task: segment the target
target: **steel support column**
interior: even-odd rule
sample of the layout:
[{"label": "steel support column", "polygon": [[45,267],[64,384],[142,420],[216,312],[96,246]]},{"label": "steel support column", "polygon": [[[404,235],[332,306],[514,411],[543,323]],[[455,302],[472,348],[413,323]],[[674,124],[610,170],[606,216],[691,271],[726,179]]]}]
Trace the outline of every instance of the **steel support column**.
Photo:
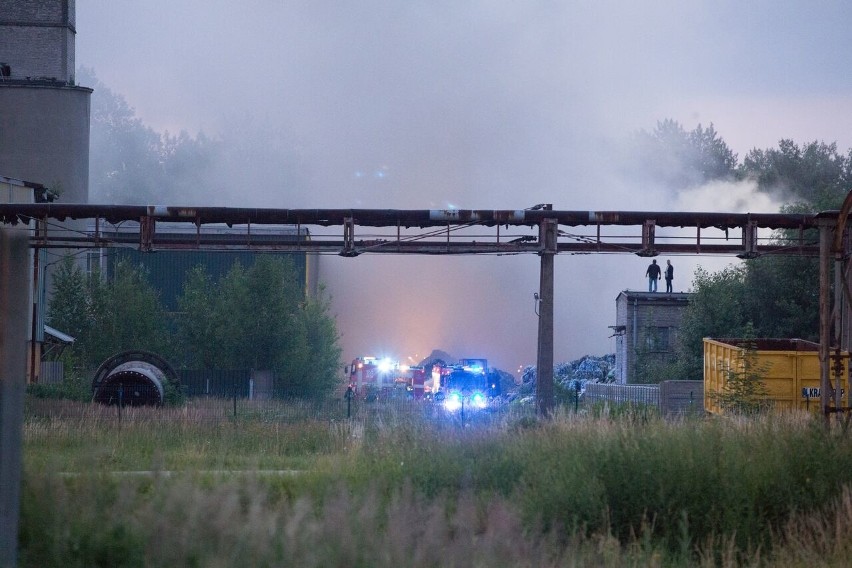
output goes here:
[{"label": "steel support column", "polygon": [[28,236],[26,230],[5,228],[0,228],[0,329],[0,567],[16,566],[22,456],[22,432],[24,397],[26,378],[26,358],[29,315],[29,298],[30,282]]},{"label": "steel support column", "polygon": [[831,282],[830,247],[833,234],[830,225],[824,222],[819,225],[820,244],[819,267],[820,272],[819,279],[819,302],[820,340],[819,351],[820,373],[820,405],[823,413],[826,426],[830,423],[830,363],[829,359],[831,334],[830,286]]},{"label": "steel support column", "polygon": [[558,224],[556,219],[543,219],[539,226],[539,240],[541,247],[539,254],[541,258],[539,296],[539,308],[536,389],[536,405],[538,416],[549,417],[554,405],[553,366],[554,339],[553,335],[554,323],[554,260],[557,250],[557,236]]}]

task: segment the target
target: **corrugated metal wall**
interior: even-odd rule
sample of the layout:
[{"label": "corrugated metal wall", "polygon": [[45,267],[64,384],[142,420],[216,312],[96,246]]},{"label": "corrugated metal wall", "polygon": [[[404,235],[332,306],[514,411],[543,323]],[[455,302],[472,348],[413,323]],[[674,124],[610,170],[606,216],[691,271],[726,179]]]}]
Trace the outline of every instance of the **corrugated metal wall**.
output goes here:
[{"label": "corrugated metal wall", "polygon": [[[244,268],[251,266],[259,253],[252,251],[171,251],[159,253],[144,253],[134,249],[122,248],[107,249],[108,261],[108,273],[110,277],[114,274],[116,263],[123,260],[145,267],[148,271],[149,282],[160,294],[160,299],[167,311],[177,311],[177,298],[182,294],[183,286],[189,272],[197,266],[204,266],[214,281],[225,275],[238,260]],[[274,254],[279,257],[290,259],[300,276],[300,281],[303,291],[307,285],[306,253],[261,253]]]}]

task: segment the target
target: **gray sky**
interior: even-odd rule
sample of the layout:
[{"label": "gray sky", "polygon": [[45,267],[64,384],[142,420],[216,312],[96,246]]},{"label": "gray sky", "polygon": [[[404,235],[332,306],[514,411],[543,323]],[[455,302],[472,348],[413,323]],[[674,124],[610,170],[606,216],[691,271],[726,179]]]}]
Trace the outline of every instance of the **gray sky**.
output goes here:
[{"label": "gray sky", "polygon": [[[676,195],[621,179],[611,166],[619,142],[638,128],[652,129],[658,120],[672,117],[689,129],[711,123],[740,158],[751,148],[775,147],[779,139],[836,142],[843,153],[852,145],[852,76],[847,71],[852,45],[852,5],[845,2],[773,1],[526,2],[491,0],[243,1],[195,0],[77,0],[76,63],[94,69],[100,81],[125,98],[145,123],[161,131],[217,134],[240,123],[288,157],[245,172],[222,172],[223,178],[244,180],[220,204],[236,206],[519,209],[543,202],[567,210],[710,210],[775,211],[778,205],[750,195],[748,186],[724,191],[714,188]],[[323,257],[323,269],[343,335],[344,359],[364,354],[410,356],[440,347],[459,357],[486,357],[509,371],[535,360],[536,319],[531,295],[538,287],[538,257],[362,257],[355,259]],[[556,361],[614,351],[607,326],[615,323],[615,298],[621,289],[643,289],[646,260],[628,256],[558,256],[557,261]],[[677,257],[675,290],[688,290],[695,265],[718,267],[728,260]]]}]

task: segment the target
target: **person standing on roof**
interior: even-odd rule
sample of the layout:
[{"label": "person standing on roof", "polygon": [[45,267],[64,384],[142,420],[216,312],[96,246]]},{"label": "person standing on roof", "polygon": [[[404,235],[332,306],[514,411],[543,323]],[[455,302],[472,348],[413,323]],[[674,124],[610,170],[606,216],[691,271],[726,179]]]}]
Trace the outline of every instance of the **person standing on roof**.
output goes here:
[{"label": "person standing on roof", "polygon": [[646,277],[648,277],[648,292],[657,292],[657,282],[661,277],[661,270],[659,266],[656,262],[656,260],[652,260],[652,263],[648,267],[646,271]]},{"label": "person standing on roof", "polygon": [[667,260],[667,267],[665,271],[666,293],[672,293],[672,285],[674,269],[672,265],[670,260]]}]

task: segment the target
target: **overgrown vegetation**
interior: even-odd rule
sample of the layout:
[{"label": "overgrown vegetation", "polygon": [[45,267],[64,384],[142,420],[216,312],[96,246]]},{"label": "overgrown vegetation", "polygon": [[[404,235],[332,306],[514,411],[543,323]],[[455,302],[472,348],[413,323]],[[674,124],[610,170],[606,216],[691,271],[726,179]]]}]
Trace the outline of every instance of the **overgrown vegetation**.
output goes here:
[{"label": "overgrown vegetation", "polygon": [[[781,212],[808,214],[839,208],[852,184],[852,150],[839,153],[836,143],[814,142],[798,144],[789,139],[780,140],[777,148],[752,149],[740,160],[711,125],[687,131],[676,120],[660,120],[653,130],[636,134],[633,155],[639,164],[652,164],[651,168],[633,167],[655,183],[675,193],[711,182],[752,181],[758,191],[770,194],[787,204]],[[751,322],[758,338],[798,338],[816,341],[819,335],[818,259],[793,255],[773,254],[750,259],[713,274],[700,269],[694,274],[692,286],[693,295],[678,333],[675,359],[666,365],[640,352],[640,362],[649,362],[651,368],[638,373],[633,382],[657,382],[656,377],[699,380],[702,376],[703,337],[742,337],[747,323]],[[779,253],[803,243],[812,245],[818,242],[816,231],[775,233],[775,240]]]},{"label": "overgrown vegetation", "polygon": [[70,376],[66,376],[62,382],[49,384],[37,383],[28,384],[26,388],[28,394],[36,398],[51,399],[61,399],[73,401],[90,401],[92,398],[91,380],[85,378],[78,374],[75,374]]},{"label": "overgrown vegetation", "polygon": [[729,413],[747,415],[754,415],[768,411],[772,404],[764,379],[769,369],[768,365],[760,363],[757,347],[755,341],[753,328],[749,323],[742,342],[738,346],[740,350],[740,355],[735,365],[723,362],[724,367],[722,371],[725,378],[724,384],[719,391],[710,393],[710,397],[715,401],[724,412]]},{"label": "overgrown vegetation", "polygon": [[[191,274],[180,299],[181,311],[177,320],[169,320],[143,268],[120,261],[108,281],[99,274],[85,275],[69,256],[62,260],[54,278],[54,293],[48,313],[49,324],[70,334],[77,339],[61,356],[68,376],[76,377],[119,352],[129,350],[146,350],[160,355],[176,367],[204,369],[259,369],[273,371],[277,381],[274,392],[298,392],[310,396],[321,396],[334,388],[339,379],[340,351],[335,321],[329,314],[330,302],[322,293],[313,298],[305,298],[293,264],[279,257],[261,256],[248,268],[237,264],[219,281],[215,281],[200,267]],[[80,400],[75,384],[34,389],[35,395],[56,396],[68,392],[73,400]],[[179,393],[167,392],[169,401],[180,401]]]},{"label": "overgrown vegetation", "polygon": [[[852,440],[842,433],[825,431],[819,422],[798,413],[751,420],[706,420],[672,423],[652,417],[593,418],[562,414],[547,422],[509,419],[496,425],[467,427],[407,415],[375,415],[358,422],[285,424],[259,420],[211,421],[192,415],[162,420],[150,409],[133,409],[120,424],[98,413],[80,417],[29,419],[25,426],[25,478],[21,532],[22,566],[300,565],[415,566],[713,565],[799,565],[805,557],[819,558],[822,566],[845,565],[852,545],[831,535],[847,534],[852,524]],[[149,469],[149,474],[118,474]]]}]

